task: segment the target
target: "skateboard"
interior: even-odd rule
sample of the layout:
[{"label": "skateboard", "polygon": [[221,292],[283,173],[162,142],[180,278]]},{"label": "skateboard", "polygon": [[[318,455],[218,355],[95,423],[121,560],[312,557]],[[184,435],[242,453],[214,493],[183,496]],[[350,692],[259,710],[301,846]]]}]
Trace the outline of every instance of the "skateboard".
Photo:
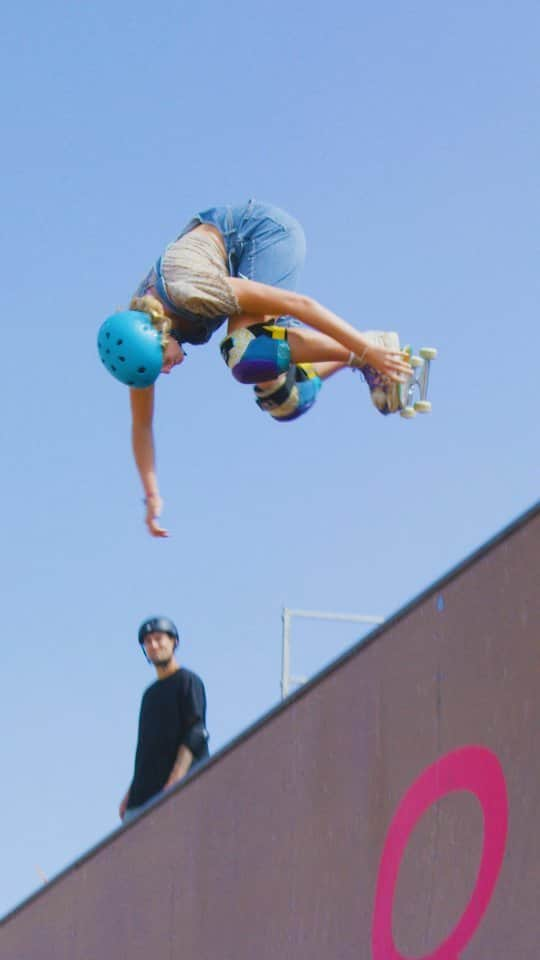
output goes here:
[{"label": "skateboard", "polygon": [[406,419],[413,419],[417,413],[430,413],[432,408],[431,402],[427,399],[431,361],[437,358],[437,349],[429,347],[420,348],[418,355],[414,354],[411,347],[407,346],[404,351],[408,354],[410,364],[412,368],[411,374],[407,381],[399,386],[400,416]]}]

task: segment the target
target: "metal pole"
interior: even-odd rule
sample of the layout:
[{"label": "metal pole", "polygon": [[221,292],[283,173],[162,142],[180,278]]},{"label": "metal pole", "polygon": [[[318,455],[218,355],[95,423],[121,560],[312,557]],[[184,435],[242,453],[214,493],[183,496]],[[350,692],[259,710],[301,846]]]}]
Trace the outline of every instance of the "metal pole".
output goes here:
[{"label": "metal pole", "polygon": [[282,664],[281,687],[281,695],[283,700],[288,695],[289,689],[290,665],[290,619],[289,610],[283,606],[282,613]]}]

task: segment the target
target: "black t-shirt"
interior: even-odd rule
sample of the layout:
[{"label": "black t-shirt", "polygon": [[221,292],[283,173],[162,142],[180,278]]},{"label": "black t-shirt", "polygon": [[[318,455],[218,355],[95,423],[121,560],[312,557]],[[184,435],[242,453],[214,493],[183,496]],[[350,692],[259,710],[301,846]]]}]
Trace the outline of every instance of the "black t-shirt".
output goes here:
[{"label": "black t-shirt", "polygon": [[[206,724],[206,698],[204,686],[200,678],[189,670],[182,668],[166,678],[158,680],[145,691],[141,704],[134,774],[129,791],[128,808],[138,807],[163,789],[176,760],[179,748],[191,728],[197,723]],[[194,761],[201,760],[209,755],[207,743],[203,740],[202,745]]]}]

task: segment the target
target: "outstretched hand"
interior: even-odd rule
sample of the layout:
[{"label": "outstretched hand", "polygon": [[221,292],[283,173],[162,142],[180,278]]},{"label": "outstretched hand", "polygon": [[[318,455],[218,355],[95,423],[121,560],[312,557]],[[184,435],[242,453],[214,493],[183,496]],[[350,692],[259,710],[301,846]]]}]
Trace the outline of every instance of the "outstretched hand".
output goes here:
[{"label": "outstretched hand", "polygon": [[397,351],[381,346],[370,344],[364,354],[364,364],[371,366],[394,382],[406,382],[411,373],[411,367],[409,362],[408,355],[405,351]]},{"label": "outstretched hand", "polygon": [[159,519],[163,506],[163,502],[159,494],[154,494],[147,497],[145,501],[146,505],[146,514],[145,521],[150,534],[155,537],[168,537],[168,531],[159,524]]}]

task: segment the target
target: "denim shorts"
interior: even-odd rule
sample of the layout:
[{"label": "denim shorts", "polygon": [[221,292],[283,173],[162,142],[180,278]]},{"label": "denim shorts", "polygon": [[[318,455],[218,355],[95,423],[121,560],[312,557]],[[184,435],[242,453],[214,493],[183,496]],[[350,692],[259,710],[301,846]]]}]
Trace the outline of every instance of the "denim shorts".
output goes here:
[{"label": "denim shorts", "polygon": [[303,229],[294,217],[277,207],[251,199],[246,204],[235,206],[216,206],[200,212],[182,230],[181,237],[200,223],[212,224],[219,229],[224,239],[231,276],[243,278],[290,290],[296,290],[299,275],[305,259],[306,243]]},{"label": "denim shorts", "polygon": [[[277,207],[252,200],[240,206],[217,206],[199,212],[186,224],[177,239],[188,233],[202,223],[211,224],[219,230],[224,240],[229,271],[231,277],[239,277],[286,289],[295,290],[305,257],[305,238],[302,226],[289,214]],[[137,289],[135,296],[142,296],[153,287],[157,287],[159,294],[171,312],[189,325],[182,342],[197,344],[206,343],[215,331],[227,321],[227,316],[208,317],[193,313],[169,300],[163,277],[161,256]],[[299,321],[284,316],[277,322],[285,326],[297,325]]]}]

